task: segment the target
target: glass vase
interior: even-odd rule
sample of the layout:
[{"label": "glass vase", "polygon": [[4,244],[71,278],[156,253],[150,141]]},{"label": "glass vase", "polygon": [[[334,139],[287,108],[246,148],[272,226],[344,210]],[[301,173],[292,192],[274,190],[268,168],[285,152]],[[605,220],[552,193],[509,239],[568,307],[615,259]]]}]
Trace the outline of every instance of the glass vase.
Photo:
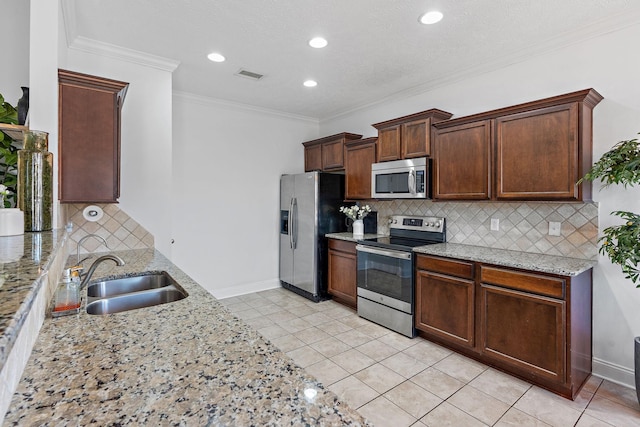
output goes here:
[{"label": "glass vase", "polygon": [[48,133],[40,131],[23,131],[24,145],[23,149],[18,151],[18,169],[17,198],[18,208],[24,212],[25,231],[42,231],[51,230],[52,226],[53,194],[53,155],[48,151]]}]

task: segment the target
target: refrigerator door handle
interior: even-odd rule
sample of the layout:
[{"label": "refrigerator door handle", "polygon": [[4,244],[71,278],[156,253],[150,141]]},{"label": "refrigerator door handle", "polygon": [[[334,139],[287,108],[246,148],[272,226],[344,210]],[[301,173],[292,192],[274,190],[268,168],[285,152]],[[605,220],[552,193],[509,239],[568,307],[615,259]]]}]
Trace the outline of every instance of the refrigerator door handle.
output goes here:
[{"label": "refrigerator door handle", "polygon": [[290,248],[293,248],[293,230],[292,226],[293,218],[293,198],[290,199],[288,221],[288,226],[287,224],[289,238]]},{"label": "refrigerator door handle", "polygon": [[291,203],[292,203],[291,208],[291,212],[290,216],[292,223],[291,233],[291,237],[292,249],[296,250],[297,242],[297,229],[298,225],[297,214],[297,198],[293,197]]}]

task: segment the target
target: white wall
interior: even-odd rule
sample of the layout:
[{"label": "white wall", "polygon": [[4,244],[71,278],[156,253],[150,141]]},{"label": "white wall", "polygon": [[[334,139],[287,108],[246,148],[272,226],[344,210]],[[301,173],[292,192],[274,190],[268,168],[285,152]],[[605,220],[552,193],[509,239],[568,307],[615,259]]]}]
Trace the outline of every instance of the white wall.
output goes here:
[{"label": "white wall", "polygon": [[315,121],[272,113],[227,103],[221,103],[185,94],[174,94],[173,171],[173,188],[172,205],[174,209],[172,230],[175,241],[172,261],[217,297],[225,297],[271,287],[278,286],[278,249],[279,181],[281,173],[303,173],[303,148],[300,142],[318,137],[318,125]]},{"label": "white wall", "polygon": [[[360,133],[366,136],[375,136],[375,130],[370,124],[430,108],[439,108],[461,116],[592,87],[604,96],[604,100],[594,109],[594,161],[620,140],[635,138],[640,130],[640,86],[638,82],[639,56],[632,51],[635,40],[640,40],[640,24],[598,37],[492,72],[472,77],[403,99],[389,101],[336,118],[320,122],[320,136],[344,131]],[[621,275],[620,269],[601,256],[593,275],[594,280],[593,327],[594,373],[629,385],[633,385],[633,337],[640,335],[640,291]],[[599,192],[600,185],[595,183],[593,200],[600,203],[600,229],[618,222],[608,213],[615,210],[627,210],[640,212],[640,187],[625,190],[621,187],[611,187]]]},{"label": "white wall", "polygon": [[92,53],[72,48],[66,51],[66,64],[61,64],[61,68],[127,82],[130,84],[127,92],[122,111],[121,146],[121,194],[119,207],[154,235],[156,248],[166,256],[171,258],[171,208],[175,203],[171,190],[172,176],[172,93],[172,81],[171,72],[142,64],[127,60]]},{"label": "white wall", "polygon": [[2,19],[2,32],[5,39],[2,49],[3,65],[0,69],[0,92],[12,106],[16,107],[18,99],[22,96],[21,86],[29,86],[29,53],[30,33],[29,16],[30,2],[26,0],[1,0],[0,5],[0,16],[7,19]]}]

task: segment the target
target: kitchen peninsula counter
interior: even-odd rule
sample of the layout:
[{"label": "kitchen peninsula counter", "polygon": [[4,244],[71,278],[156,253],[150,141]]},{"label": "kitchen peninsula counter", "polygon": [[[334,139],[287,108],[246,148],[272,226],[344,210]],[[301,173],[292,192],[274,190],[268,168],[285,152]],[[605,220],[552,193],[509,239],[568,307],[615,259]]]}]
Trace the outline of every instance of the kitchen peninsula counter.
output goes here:
[{"label": "kitchen peninsula counter", "polygon": [[22,235],[0,237],[0,369],[3,368],[38,294],[46,291],[46,282],[44,274],[50,270],[57,252],[61,250],[68,237],[66,233],[58,230],[46,232],[29,232]]},{"label": "kitchen peninsula counter", "polygon": [[412,250],[417,253],[454,258],[533,271],[568,276],[575,276],[592,268],[597,264],[596,260],[574,258],[501,249],[452,243],[442,243],[417,247]]},{"label": "kitchen peninsula counter", "polygon": [[[152,307],[107,315],[88,315],[83,309],[78,315],[46,319],[4,421],[6,425],[129,425],[366,425],[366,421],[331,392],[322,388],[316,380],[241,320],[229,313],[215,298],[157,251],[150,249],[113,252],[125,260],[126,265],[119,268],[108,260],[99,267],[93,278],[122,277],[148,271],[166,271],[190,294],[186,299]],[[318,395],[305,394],[306,389],[316,390]],[[215,281],[215,270],[210,275]]]}]

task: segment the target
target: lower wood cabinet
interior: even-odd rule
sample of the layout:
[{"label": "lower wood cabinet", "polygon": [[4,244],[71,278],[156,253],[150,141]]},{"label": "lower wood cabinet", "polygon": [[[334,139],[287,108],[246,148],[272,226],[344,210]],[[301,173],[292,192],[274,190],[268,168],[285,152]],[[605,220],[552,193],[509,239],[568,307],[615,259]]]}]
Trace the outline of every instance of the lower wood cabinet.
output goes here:
[{"label": "lower wood cabinet", "polygon": [[356,243],[337,239],[328,239],[328,292],[336,301],[355,308],[357,304],[357,264]]},{"label": "lower wood cabinet", "polygon": [[512,365],[532,375],[560,382],[565,382],[565,344],[566,318],[565,301],[490,285],[482,284],[480,293],[481,309],[481,353],[490,359]]},{"label": "lower wood cabinet", "polygon": [[416,273],[415,296],[416,305],[415,314],[415,324],[416,328],[428,334],[445,339],[465,347],[473,348],[475,346],[474,315],[475,287],[473,279],[473,263],[468,263],[423,256],[419,256],[417,260],[418,269]]},{"label": "lower wood cabinet", "polygon": [[521,270],[475,262],[419,254],[416,258],[416,309],[415,326],[421,336],[442,344],[480,361],[517,376],[573,400],[591,373],[592,322],[592,286],[591,269],[576,276],[561,276]]}]

